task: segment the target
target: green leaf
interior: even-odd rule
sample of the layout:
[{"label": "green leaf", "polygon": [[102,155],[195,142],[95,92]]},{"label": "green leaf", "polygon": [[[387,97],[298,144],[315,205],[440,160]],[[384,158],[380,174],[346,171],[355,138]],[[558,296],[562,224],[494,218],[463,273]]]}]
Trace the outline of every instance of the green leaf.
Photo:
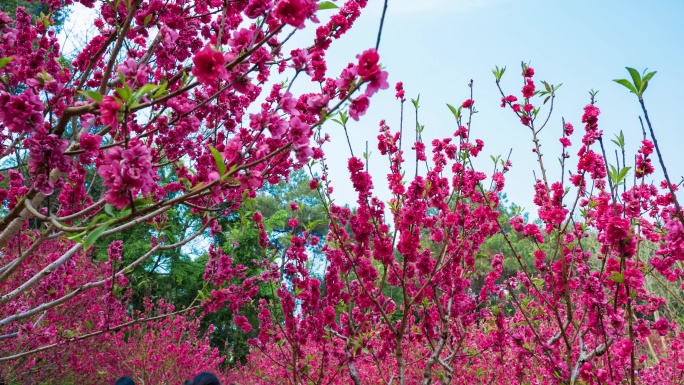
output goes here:
[{"label": "green leaf", "polygon": [[447,103],[446,105],[450,110],[454,116],[457,120],[461,117],[461,113],[460,108],[458,109]]},{"label": "green leaf", "polygon": [[622,149],[624,148],[625,143],[624,138],[624,134],[622,130],[621,130],[619,135],[617,134],[615,134],[615,139],[610,140],[615,144]]},{"label": "green leaf", "polygon": [[340,7],[330,1],[321,1],[318,6],[318,10],[337,9]]},{"label": "green leaf", "polygon": [[607,277],[607,279],[612,280],[618,283],[624,283],[624,275],[616,271],[614,271],[612,275]]},{"label": "green leaf", "polygon": [[617,175],[618,173],[616,168],[612,165],[610,165],[610,170],[608,173],[611,180],[615,185],[617,182]]},{"label": "green leaf", "polygon": [[[641,87],[639,89],[639,95],[642,96],[648,85],[649,80],[655,75],[656,71],[654,71],[644,75],[642,79]],[[644,72],[646,71],[645,69]]]},{"label": "green leaf", "polygon": [[110,204],[106,204],[104,208],[105,213],[112,217],[114,217],[114,206]]},{"label": "green leaf", "polygon": [[347,122],[348,122],[349,116],[347,112],[345,111],[340,111],[339,114],[343,126],[346,126]]},{"label": "green leaf", "polygon": [[627,176],[629,171],[632,168],[630,167],[625,167],[621,169],[617,176],[617,184],[621,183],[626,177]]},{"label": "green leaf", "polygon": [[184,184],[185,188],[189,190],[192,186],[190,180],[186,178],[179,178],[179,182],[180,181]]},{"label": "green leaf", "polygon": [[658,72],[656,71],[652,71],[652,72],[645,74],[643,78],[642,77],[642,82],[645,83],[646,83],[651,80],[651,78]]},{"label": "green leaf", "polygon": [[125,76],[122,72],[118,71],[118,73],[119,79],[122,85],[122,88],[118,88],[114,90],[119,94],[119,95],[123,102],[129,105],[131,104],[132,92],[129,86],[126,82],[125,80]]},{"label": "green leaf", "polygon": [[143,208],[150,205],[154,204],[154,202],[148,199],[140,198],[138,198],[133,201],[133,207],[137,208],[135,209]]},{"label": "green leaf", "polygon": [[143,22],[144,27],[145,26],[151,21],[153,14],[151,13],[149,14],[148,14],[145,18]]},{"label": "green leaf", "polygon": [[212,146],[209,147],[217,166],[220,177],[221,176],[225,175],[226,167],[222,156],[218,150]]},{"label": "green leaf", "polygon": [[1,58],[0,61],[0,69],[4,68],[6,65],[14,59],[14,56],[10,56],[10,57]]},{"label": "green leaf", "polygon": [[82,233],[73,234],[69,236],[67,236],[67,239],[81,243],[82,241],[82,237],[87,233],[85,232],[80,232]]},{"label": "green leaf", "polygon": [[505,73],[506,67],[499,68],[498,66],[495,66],[495,69],[491,70],[494,75],[496,79],[497,83],[499,83],[504,73]]},{"label": "green leaf", "polygon": [[153,98],[156,98],[165,94],[167,89],[168,84],[167,82],[163,82],[156,91],[153,95]]},{"label": "green leaf", "polygon": [[638,95],[638,93],[636,89],[628,80],[624,79],[614,79],[613,81],[624,86],[625,87],[630,90],[630,92],[635,94]]},{"label": "green leaf", "polygon": [[642,81],[640,74],[634,68],[626,67],[625,67],[628,71],[633,81],[633,84],[637,90],[641,89]]},{"label": "green leaf", "polygon": [[145,84],[133,94],[132,98],[132,102],[136,102],[138,100],[144,95],[150,92],[156,88],[157,88],[157,86],[152,84]]},{"label": "green leaf", "polygon": [[105,224],[95,229],[89,233],[83,242],[83,249],[87,249],[94,244],[97,240],[107,229],[109,225]]},{"label": "green leaf", "polygon": [[107,219],[109,217],[105,214],[99,214],[92,219],[89,225],[89,227],[95,226],[98,222],[103,219]]},{"label": "green leaf", "polygon": [[86,90],[82,90],[84,91],[79,91],[79,93],[85,96],[98,103],[103,101],[103,95],[96,91]]},{"label": "green leaf", "polygon": [[131,101],[132,94],[129,88],[125,87],[126,88],[116,88],[115,90],[116,92],[124,103],[129,104],[130,99]]}]

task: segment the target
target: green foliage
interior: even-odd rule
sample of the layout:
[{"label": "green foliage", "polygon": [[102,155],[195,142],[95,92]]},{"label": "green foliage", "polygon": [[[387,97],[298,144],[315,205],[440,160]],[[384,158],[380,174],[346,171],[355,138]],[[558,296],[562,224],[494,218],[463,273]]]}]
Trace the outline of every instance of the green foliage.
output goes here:
[{"label": "green foliage", "polygon": [[647,87],[649,82],[656,73],[657,71],[646,73],[647,69],[644,70],[642,74],[641,74],[636,70],[634,68],[626,67],[631,77],[631,81],[626,79],[614,79],[613,81],[626,87],[630,92],[635,94],[641,101],[643,98],[643,94]]},{"label": "green foliage", "polygon": [[[276,262],[281,254],[287,249],[291,235],[295,232],[309,231],[313,235],[323,237],[327,233],[328,225],[324,209],[315,190],[309,188],[309,178],[301,169],[290,176],[288,183],[267,184],[250,207],[244,207],[236,214],[224,218],[220,221],[223,231],[215,237],[216,244],[222,246],[225,253],[231,256],[235,264],[241,264],[247,267],[247,278],[261,274],[261,267],[255,263],[268,259]],[[279,302],[275,292],[277,288],[261,283],[259,293],[250,306],[245,307],[239,312],[248,319],[253,328],[250,332],[246,333],[233,325],[234,315],[226,308],[205,316],[202,322],[203,326],[214,325],[215,331],[212,336],[212,344],[222,349],[228,358],[228,364],[245,363],[249,348],[247,340],[258,336],[258,302],[263,299],[273,304]],[[259,233],[251,220],[254,210],[262,213],[265,228],[270,237],[270,247],[266,250],[259,245]],[[289,218],[296,218],[299,224],[293,229],[288,226]],[[292,211],[290,207],[290,202],[295,202],[300,209]],[[311,250],[315,261],[320,255],[319,250]],[[312,265],[312,274],[316,274],[318,270]]]},{"label": "green foliage", "polygon": [[23,7],[31,16],[34,22],[42,17],[49,16],[52,18],[52,24],[54,29],[58,32],[60,32],[70,12],[69,8],[61,8],[58,12],[51,14],[48,4],[39,1],[17,0],[2,0],[0,3],[0,10],[4,12],[14,19],[17,7]]},{"label": "green foliage", "polygon": [[[476,274],[473,278],[473,290],[478,293],[484,283],[484,279],[491,269],[491,263],[493,256],[499,253],[503,253],[504,257],[503,264],[502,279],[512,277],[516,275],[520,268],[520,264],[517,260],[517,257],[511,249],[502,233],[498,233],[487,239],[480,248],[479,252],[476,257]],[[508,239],[520,258],[522,263],[534,269],[534,255],[535,247],[529,240],[524,238],[514,231],[509,223],[511,218],[522,215],[524,221],[528,222],[529,218],[527,213],[522,214],[522,209],[514,203],[509,204],[504,194],[500,199],[499,210],[499,223],[501,224],[503,233],[507,235]]]},{"label": "green foliage", "polygon": [[[276,260],[289,244],[289,239],[294,232],[308,231],[313,235],[324,237],[327,232],[328,222],[316,191],[309,188],[309,179],[303,170],[292,174],[288,183],[265,186],[261,193],[238,211],[219,220],[223,231],[214,236],[213,242],[233,259],[234,263],[243,265],[247,268],[246,277],[259,276],[262,268],[258,263],[268,259]],[[205,236],[197,239],[194,253],[188,248],[159,251],[127,274],[131,290],[130,297],[132,310],[144,311],[145,297],[155,301],[161,299],[179,308],[190,306],[208,295],[214,287],[203,278],[208,257],[206,248],[211,241]],[[134,229],[127,230],[114,236],[105,237],[85,236],[95,238],[92,257],[97,260],[108,261],[108,247],[114,241],[119,240],[123,242],[122,262],[117,263],[118,267],[127,265],[144,255],[149,249],[151,237],[164,238],[166,243],[176,243],[188,234],[197,230],[201,224],[200,219],[182,205],[167,212],[164,223],[142,223]],[[246,362],[249,347],[247,340],[258,336],[258,302],[263,299],[271,303],[278,303],[275,288],[262,284],[255,300],[243,308],[239,314],[246,316],[254,329],[247,334],[233,324],[234,315],[227,307],[203,316],[201,324],[203,333],[214,325],[214,332],[211,336],[212,345],[226,355],[228,365]],[[259,231],[253,227],[252,216],[255,211],[262,213],[266,229],[270,237],[271,248],[265,249],[259,245]],[[126,214],[130,209],[118,211],[111,206],[106,206],[102,215],[115,218]],[[288,226],[288,219],[295,217],[299,223],[294,230]],[[300,210],[291,211],[290,202],[296,202]],[[315,256],[320,257],[320,250],[312,250]],[[169,174],[161,178],[174,178]],[[311,269],[315,274],[319,269]],[[136,206],[145,204],[139,201]]]}]

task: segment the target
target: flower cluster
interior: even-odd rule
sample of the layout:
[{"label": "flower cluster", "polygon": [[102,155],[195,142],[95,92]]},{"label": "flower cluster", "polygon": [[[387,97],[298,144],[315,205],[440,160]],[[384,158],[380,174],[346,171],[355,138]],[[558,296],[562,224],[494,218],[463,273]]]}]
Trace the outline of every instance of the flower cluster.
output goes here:
[{"label": "flower cluster", "polygon": [[105,196],[107,202],[120,209],[132,203],[132,199],[140,193],[144,195],[151,193],[156,187],[154,171],[152,167],[152,158],[147,147],[141,142],[136,141],[129,144],[129,148],[125,149],[121,147],[114,147],[108,150],[106,155],[99,165],[97,170],[99,175],[103,178],[103,185],[109,188]]}]

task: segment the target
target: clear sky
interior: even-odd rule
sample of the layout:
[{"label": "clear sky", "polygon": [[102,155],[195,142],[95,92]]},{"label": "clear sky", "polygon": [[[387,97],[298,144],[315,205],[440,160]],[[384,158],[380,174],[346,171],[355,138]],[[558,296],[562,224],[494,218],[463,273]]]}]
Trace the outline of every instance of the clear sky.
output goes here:
[{"label": "clear sky", "polygon": [[[451,136],[455,127],[454,119],[444,104],[458,105],[468,97],[468,80],[473,79],[477,113],[474,120],[472,135],[485,141],[485,149],[477,166],[489,173],[492,164],[489,155],[506,155],[511,147],[513,167],[507,178],[506,189],[510,200],[533,212],[532,196],[533,170],[538,170],[529,132],[510,111],[499,108],[500,98],[491,70],[495,66],[507,66],[503,84],[505,93],[520,95],[520,61],[527,61],[536,71],[536,83],[543,79],[553,84],[564,83],[557,94],[554,114],[548,127],[542,132],[543,150],[552,179],[558,178],[557,158],[560,152],[561,117],[577,127],[572,143],[579,143],[582,133],[581,116],[585,105],[589,103],[589,89],[599,90],[596,103],[602,112],[598,123],[608,140],[621,130],[625,133],[629,153],[634,153],[641,138],[638,103],[635,96],[611,80],[628,77],[625,66],[659,71],[647,90],[645,99],[673,180],[679,181],[684,173],[684,158],[680,112],[684,107],[684,80],[681,74],[684,67],[684,1],[586,0],[565,1],[547,0],[390,0],[380,47],[381,62],[389,73],[390,89],[373,96],[370,109],[361,120],[350,124],[350,135],[357,155],[363,152],[367,139],[371,150],[371,170],[379,193],[384,199],[386,161],[376,149],[378,122],[385,118],[393,129],[398,129],[399,104],[394,98],[393,86],[398,80],[404,83],[407,98],[414,98],[420,93],[420,123],[426,126],[423,136],[428,144],[432,138]],[[353,29],[330,49],[328,57],[329,76],[334,76],[360,52],[375,45],[383,0],[369,0],[369,5]],[[329,122],[325,128],[333,137],[333,144],[326,147],[336,190],[334,196],[340,203],[352,203],[356,200],[346,172],[347,146],[338,126]],[[316,27],[307,21],[308,29],[290,42],[294,45],[309,45]],[[78,4],[69,21],[81,28],[90,17]],[[413,127],[412,106],[407,102],[405,127]],[[293,88],[295,92],[309,88],[303,76]],[[577,146],[573,146],[571,163],[576,161]],[[319,18],[323,19],[333,11],[321,11]]]},{"label": "clear sky", "polygon": [[[558,1],[544,0],[520,1],[498,0],[390,0],[380,47],[381,62],[387,69],[392,88],[397,81],[403,81],[408,99],[420,95],[419,121],[426,126],[424,138],[451,136],[456,124],[445,103],[456,105],[468,98],[468,80],[474,79],[474,97],[479,113],[475,115],[472,135],[485,140],[485,149],[479,163],[483,171],[491,171],[490,155],[507,154],[512,147],[513,170],[508,174],[506,186],[510,200],[533,212],[532,194],[533,170],[539,170],[533,153],[530,131],[522,126],[512,112],[499,107],[500,98],[491,70],[495,65],[508,67],[503,80],[504,92],[521,95],[520,61],[527,61],[536,71],[535,80],[564,85],[558,91],[551,122],[541,134],[546,165],[551,167],[552,178],[557,179],[561,169],[555,168],[560,151],[561,117],[575,125],[576,131],[572,138],[573,144],[579,143],[583,131],[581,121],[584,106],[589,103],[589,89],[599,90],[597,105],[601,110],[599,125],[608,140],[621,130],[625,133],[629,153],[634,154],[642,136],[638,118],[640,111],[636,97],[611,79],[630,77],[624,66],[658,71],[644,96],[672,181],[680,181],[684,172],[681,112],[684,107],[684,77],[684,1]],[[354,29],[330,50],[331,71],[334,75],[354,54],[374,45],[383,1],[372,0]],[[373,96],[369,110],[359,123],[353,122],[350,131],[356,153],[363,152],[366,139],[374,149],[379,119],[386,119],[392,128],[398,129],[399,107],[392,89]],[[377,186],[384,186],[385,160],[375,148],[371,157],[371,169]],[[333,176],[344,175],[344,154],[330,153],[346,147],[334,145],[326,151],[336,163]],[[337,178],[336,187],[338,200],[354,202],[351,187],[343,184],[347,178]],[[413,128],[412,105],[406,103],[409,119],[405,121],[405,127]],[[614,146],[607,140],[610,161],[614,163]],[[576,161],[577,146],[573,146],[571,165]],[[332,122],[327,128],[332,132],[338,131]]]}]

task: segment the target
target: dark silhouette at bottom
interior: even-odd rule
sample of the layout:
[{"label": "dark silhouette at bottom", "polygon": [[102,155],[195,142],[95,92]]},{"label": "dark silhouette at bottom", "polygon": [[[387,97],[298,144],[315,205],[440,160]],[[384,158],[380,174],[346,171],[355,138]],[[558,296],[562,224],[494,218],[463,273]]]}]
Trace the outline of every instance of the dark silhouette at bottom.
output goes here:
[{"label": "dark silhouette at bottom", "polygon": [[132,378],[128,376],[124,376],[116,381],[114,385],[136,385]]},{"label": "dark silhouette at bottom", "polygon": [[186,381],[184,385],[221,385],[220,381],[213,373],[204,372],[197,375],[191,381]]}]

